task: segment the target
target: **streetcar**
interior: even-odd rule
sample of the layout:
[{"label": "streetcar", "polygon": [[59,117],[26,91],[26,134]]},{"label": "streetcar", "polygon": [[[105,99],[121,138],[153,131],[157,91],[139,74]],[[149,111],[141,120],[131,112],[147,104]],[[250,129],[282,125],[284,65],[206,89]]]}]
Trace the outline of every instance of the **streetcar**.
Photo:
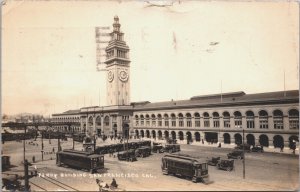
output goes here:
[{"label": "streetcar", "polygon": [[74,134],[73,137],[74,141],[80,142],[84,142],[83,141],[86,136],[86,134],[84,133],[80,133],[78,134]]},{"label": "streetcar", "polygon": [[104,167],[104,155],[94,154],[91,152],[79,151],[75,150],[67,149],[57,153],[56,163],[58,166],[65,165],[76,168],[83,169],[90,171],[90,173],[94,173],[95,172],[99,169],[103,169]]},{"label": "streetcar", "polygon": [[170,174],[178,175],[190,178],[193,182],[197,182],[200,181],[204,183],[208,183],[208,176],[209,178],[208,171],[208,164],[205,162],[201,162],[197,159],[192,157],[179,155],[168,154],[163,157],[162,158],[162,163],[161,167],[163,174],[167,175]]}]

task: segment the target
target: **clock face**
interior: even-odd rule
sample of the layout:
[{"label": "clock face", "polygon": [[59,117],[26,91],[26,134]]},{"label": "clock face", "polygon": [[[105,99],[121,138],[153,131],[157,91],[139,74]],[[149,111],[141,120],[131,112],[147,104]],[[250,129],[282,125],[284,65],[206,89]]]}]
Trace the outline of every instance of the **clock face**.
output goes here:
[{"label": "clock face", "polygon": [[129,76],[127,72],[125,70],[121,70],[119,73],[119,79],[122,81],[127,81]]},{"label": "clock face", "polygon": [[112,71],[109,71],[108,74],[108,81],[111,82],[113,81],[114,77],[114,75]]}]

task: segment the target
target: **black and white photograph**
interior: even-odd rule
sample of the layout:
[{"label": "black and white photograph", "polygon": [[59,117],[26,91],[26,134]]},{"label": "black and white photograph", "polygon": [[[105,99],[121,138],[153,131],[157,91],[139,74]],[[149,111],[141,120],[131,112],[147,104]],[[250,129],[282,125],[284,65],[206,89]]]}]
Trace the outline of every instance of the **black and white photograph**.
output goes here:
[{"label": "black and white photograph", "polygon": [[203,1],[181,0],[28,0],[1,0],[1,143],[1,191],[295,191],[299,191],[299,1]]}]

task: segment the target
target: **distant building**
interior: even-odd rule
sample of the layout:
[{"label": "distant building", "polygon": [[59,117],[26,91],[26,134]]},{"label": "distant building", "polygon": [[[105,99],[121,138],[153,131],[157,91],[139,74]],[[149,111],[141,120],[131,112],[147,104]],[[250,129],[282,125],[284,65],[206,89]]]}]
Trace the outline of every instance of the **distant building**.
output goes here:
[{"label": "distant building", "polygon": [[158,139],[173,138],[178,140],[182,143],[195,143],[204,141],[209,142],[219,142],[227,144],[238,144],[242,143],[244,130],[245,142],[251,145],[255,145],[259,144],[269,147],[273,147],[290,146],[292,140],[298,141],[299,127],[299,90],[264,93],[246,94],[243,92],[238,92],[209,95],[196,96],[186,100],[160,102],[152,103],[148,101],[142,102],[130,102],[130,71],[129,48],[124,41],[123,34],[120,30],[119,17],[114,17],[113,31],[111,34],[111,40],[106,48],[107,58],[106,62],[107,76],[107,102],[110,106],[100,106],[86,107],[76,110],[70,110],[66,112],[52,115],[52,122],[60,122],[73,123],[73,127],[67,126],[56,126],[57,129],[67,132],[83,132],[91,135],[95,134],[100,135],[128,137],[132,136],[146,138]]}]

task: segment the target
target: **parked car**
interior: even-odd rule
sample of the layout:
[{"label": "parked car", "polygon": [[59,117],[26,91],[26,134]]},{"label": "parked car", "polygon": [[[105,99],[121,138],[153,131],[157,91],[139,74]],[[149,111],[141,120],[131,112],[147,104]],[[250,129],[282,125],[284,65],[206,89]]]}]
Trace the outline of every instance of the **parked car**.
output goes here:
[{"label": "parked car", "polygon": [[146,157],[147,157],[151,155],[151,148],[149,147],[139,147],[141,148],[137,148],[135,151],[136,158],[137,157],[143,157],[141,158]]},{"label": "parked car", "polygon": [[243,147],[245,147],[244,150],[248,152],[252,151],[251,150],[250,148],[252,147],[248,144],[240,144],[236,146],[235,149],[242,150],[243,150]]},{"label": "parked car", "polygon": [[132,161],[136,161],[137,159],[135,154],[135,150],[131,149],[127,151],[125,151],[119,152],[117,156],[119,160],[124,160],[132,162]]},{"label": "parked car", "polygon": [[220,157],[212,157],[211,159],[207,160],[207,164],[209,165],[216,166],[217,165],[219,160],[220,160]]},{"label": "parked car", "polygon": [[219,169],[230,171],[232,171],[234,167],[234,160],[218,160],[217,167]]},{"label": "parked car", "polygon": [[253,152],[264,152],[263,146],[261,145],[256,145],[258,146],[253,146],[251,150]]},{"label": "parked car", "polygon": [[161,143],[157,143],[153,142],[152,152],[157,153],[163,153],[164,151],[164,149]]},{"label": "parked car", "polygon": [[180,150],[180,145],[178,144],[166,144],[164,150],[165,151],[169,152],[170,153],[179,152]]},{"label": "parked car", "polygon": [[240,159],[244,158],[244,154],[242,150],[236,150],[232,151],[232,152],[227,154],[227,156],[230,160],[230,158],[236,159]]}]

